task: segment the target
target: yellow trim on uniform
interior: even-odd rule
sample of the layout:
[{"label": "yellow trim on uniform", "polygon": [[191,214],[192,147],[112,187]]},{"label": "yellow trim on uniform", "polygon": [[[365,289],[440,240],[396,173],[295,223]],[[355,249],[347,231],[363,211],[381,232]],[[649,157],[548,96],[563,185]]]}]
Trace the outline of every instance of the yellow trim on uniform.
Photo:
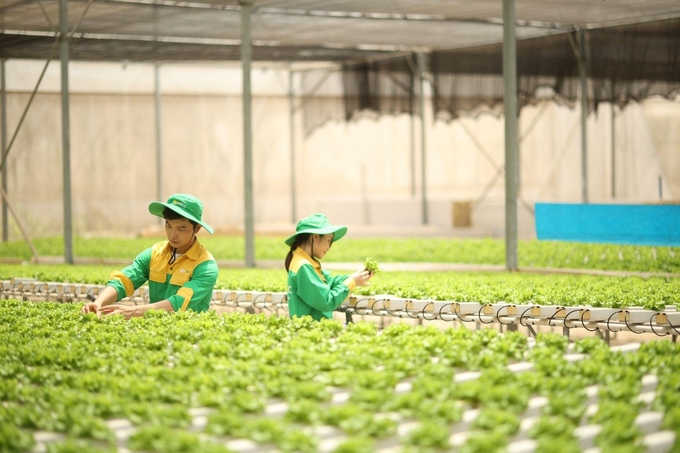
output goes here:
[{"label": "yellow trim on uniform", "polygon": [[212,254],[196,240],[192,247],[184,254],[189,258],[198,262],[203,262],[207,260],[214,260]]},{"label": "yellow trim on uniform", "polygon": [[128,277],[120,271],[112,271],[109,277],[109,280],[119,280],[123,285],[126,293],[126,297],[131,297],[135,290],[134,285],[130,278]]},{"label": "yellow trim on uniform", "polygon": [[178,290],[177,295],[184,298],[184,300],[182,306],[179,311],[185,311],[187,308],[192,298],[193,294],[193,289],[187,287],[183,287]]},{"label": "yellow trim on uniform", "polygon": [[355,289],[356,285],[356,281],[351,277],[347,277],[344,281],[343,283],[349,288],[350,292]]},{"label": "yellow trim on uniform", "polygon": [[325,278],[321,270],[321,265],[317,261],[312,259],[301,247],[297,247],[293,252],[293,257],[289,266],[289,270],[295,273],[297,273],[300,267],[305,264],[310,264],[314,269],[324,283],[327,283]]},{"label": "yellow trim on uniform", "polygon": [[167,276],[170,266],[168,263],[172,249],[169,245],[169,241],[164,241],[158,243],[153,246],[150,264],[149,275],[149,280],[162,284],[166,282]]},{"label": "yellow trim on uniform", "polygon": [[165,283],[170,273],[171,277],[170,283],[179,286],[181,286],[187,282],[193,274],[195,267],[206,261],[214,259],[211,253],[197,241],[192,246],[186,253],[181,256],[172,264],[168,264],[172,254],[172,247],[168,241],[164,241],[155,245],[153,249],[150,266],[149,279],[159,283]]}]

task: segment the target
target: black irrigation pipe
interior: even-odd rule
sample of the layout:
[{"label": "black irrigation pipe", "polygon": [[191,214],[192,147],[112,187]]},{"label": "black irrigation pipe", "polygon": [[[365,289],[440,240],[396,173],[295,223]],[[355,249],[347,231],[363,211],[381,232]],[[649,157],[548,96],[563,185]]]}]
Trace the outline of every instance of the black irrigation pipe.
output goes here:
[{"label": "black irrigation pipe", "polygon": [[623,330],[613,330],[610,326],[609,324],[612,317],[622,312],[624,310],[620,310],[617,312],[615,312],[611,314],[608,318],[606,322],[607,329],[612,332],[619,332]]},{"label": "black irrigation pipe", "polygon": [[586,327],[583,317],[587,311],[588,312],[590,310],[584,310],[581,315],[580,318],[581,323],[583,328],[590,332],[594,332],[598,330],[597,326],[593,329],[589,329],[588,327]]},{"label": "black irrigation pipe", "polygon": [[371,313],[375,316],[384,316],[381,314],[376,313],[374,308],[378,301],[383,301],[386,299],[374,299],[369,308],[370,308]]},{"label": "black irrigation pipe", "polygon": [[406,313],[409,318],[413,319],[417,319],[420,318],[416,315],[415,317],[411,316],[410,311],[411,310],[406,309]]},{"label": "black irrigation pipe", "polygon": [[526,309],[525,309],[520,316],[519,323],[520,321],[520,325],[521,325],[528,328],[529,326],[529,325],[524,323],[523,320],[525,313],[526,313],[532,309],[534,307],[530,307]]},{"label": "black irrigation pipe", "polygon": [[634,330],[633,329],[629,324],[626,317],[624,317],[624,321],[626,325],[630,331],[636,334],[641,334],[645,332],[638,332]]},{"label": "black irrigation pipe", "polygon": [[506,309],[510,307],[511,305],[509,304],[507,305],[505,305],[499,308],[496,314],[496,321],[502,325],[510,325],[515,323],[511,322],[505,323],[500,320],[500,312],[504,309]]},{"label": "black irrigation pipe", "polygon": [[437,315],[435,315],[431,318],[427,318],[426,315],[427,307],[431,305],[434,306],[434,302],[430,301],[423,307],[423,308],[421,312],[423,319],[430,321],[437,319]]},{"label": "black irrigation pipe", "polygon": [[[452,310],[453,316],[454,314],[454,319],[448,320],[444,320],[443,316],[442,311],[446,305],[442,305],[438,311],[439,320],[440,319],[441,319],[448,322],[452,322],[455,321],[455,317],[458,317],[456,318],[460,319],[460,316],[454,312]],[[453,304],[449,304],[449,306],[451,305]]]},{"label": "black irrigation pipe", "polygon": [[481,319],[482,317],[482,311],[486,305],[482,305],[479,310],[477,314],[479,318],[479,322],[480,322],[487,325],[493,323],[493,318],[492,316],[492,321],[488,322],[486,322]]},{"label": "black irrigation pipe", "polygon": [[654,334],[660,337],[662,337],[666,336],[670,334],[669,332],[663,333],[665,334],[660,334],[655,331],[653,322],[652,321],[653,319],[656,315],[656,313],[650,317],[649,324],[650,328]]}]

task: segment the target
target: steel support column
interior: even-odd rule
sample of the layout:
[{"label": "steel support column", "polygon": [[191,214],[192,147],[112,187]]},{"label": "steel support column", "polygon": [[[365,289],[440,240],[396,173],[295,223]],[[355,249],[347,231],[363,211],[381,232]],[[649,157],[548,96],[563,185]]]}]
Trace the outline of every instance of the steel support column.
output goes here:
[{"label": "steel support column", "polygon": [[[156,149],[156,200],[164,200],[162,189],[163,174],[162,169],[162,108],[160,86],[160,65],[156,64],[154,67],[154,78],[155,100],[155,127]],[[158,219],[160,225],[163,225],[163,218]]]},{"label": "steel support column", "polygon": [[290,181],[291,193],[291,222],[295,225],[297,222],[297,212],[296,208],[297,204],[296,197],[296,173],[295,169],[296,165],[295,160],[296,149],[295,144],[295,115],[296,111],[294,103],[294,73],[290,67],[289,70],[289,99],[290,121],[290,165],[291,177]]},{"label": "steel support column", "polygon": [[63,194],[64,216],[64,258],[66,263],[73,263],[72,199],[71,198],[71,177],[70,154],[70,120],[69,97],[69,80],[68,76],[69,54],[68,15],[68,4],[67,0],[60,0],[59,6],[60,18],[60,39],[61,79],[62,128],[63,160]]},{"label": "steel support column", "polygon": [[587,150],[587,126],[588,104],[588,92],[586,66],[586,53],[585,30],[579,28],[579,68],[581,100],[581,148],[582,170],[582,203],[588,203],[588,168],[587,159],[588,155]]},{"label": "steel support column", "polygon": [[[5,65],[6,59],[0,60],[0,132],[1,136],[0,143],[0,151],[2,156],[3,163],[7,157],[7,115],[6,92],[6,69]],[[2,242],[8,241],[9,237],[8,208],[6,200],[3,197],[2,202]],[[2,182],[2,187],[5,193],[7,193],[7,165],[3,165],[1,174]]]},{"label": "steel support column", "polygon": [[249,268],[255,267],[254,234],[253,183],[252,140],[251,69],[252,52],[251,29],[251,13],[253,0],[240,0],[241,12],[241,34],[242,38],[241,53],[243,80],[243,114],[244,166],[244,183],[245,259],[245,265]]},{"label": "steel support column", "polygon": [[615,136],[616,130],[615,125],[616,113],[615,109],[615,105],[612,101],[611,106],[611,194],[612,200],[616,198],[616,157]]},{"label": "steel support column", "polygon": [[426,138],[425,105],[425,94],[424,90],[425,86],[426,56],[424,53],[418,53],[417,58],[420,89],[420,95],[419,99],[420,105],[421,129],[421,173],[422,221],[423,225],[429,224],[428,217],[427,194],[427,184],[426,159],[427,155]]},{"label": "steel support column", "polygon": [[412,81],[412,91],[410,95],[410,134],[410,173],[411,193],[411,197],[415,199],[416,195],[416,171],[415,167],[416,159],[415,154],[416,156],[415,119],[415,96],[414,92],[415,88]]},{"label": "steel support column", "polygon": [[517,223],[518,166],[518,120],[517,97],[517,69],[515,23],[515,5],[514,0],[503,0],[503,68],[504,90],[505,140],[505,211],[506,269],[511,270],[518,270],[517,236],[518,232]]}]

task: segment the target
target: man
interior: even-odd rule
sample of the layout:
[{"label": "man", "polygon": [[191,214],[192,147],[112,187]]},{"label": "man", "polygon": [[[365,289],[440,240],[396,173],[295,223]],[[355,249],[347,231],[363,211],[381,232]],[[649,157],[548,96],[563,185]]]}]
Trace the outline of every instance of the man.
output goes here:
[{"label": "man", "polygon": [[[198,312],[208,311],[213,290],[218,274],[218,267],[212,255],[197,239],[196,234],[202,228],[213,234],[213,229],[202,220],[203,205],[200,200],[193,196],[185,194],[175,194],[169,197],[167,203],[153,202],[149,205],[149,213],[165,218],[165,231],[168,240],[157,243],[137,256],[132,264],[120,271],[112,272],[106,287],[100,292],[95,300],[86,304],[82,309],[83,313],[94,312],[101,316],[120,313],[127,319],[137,316],[141,316],[148,310],[184,311],[188,309]],[[150,304],[131,306],[126,306],[114,303],[132,295],[136,289],[149,280],[149,292]]]}]

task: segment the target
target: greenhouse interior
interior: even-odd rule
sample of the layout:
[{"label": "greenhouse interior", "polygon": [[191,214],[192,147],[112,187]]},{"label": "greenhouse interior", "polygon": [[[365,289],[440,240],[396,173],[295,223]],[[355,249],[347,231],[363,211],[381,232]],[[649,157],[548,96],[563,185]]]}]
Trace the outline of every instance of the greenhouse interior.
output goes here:
[{"label": "greenhouse interior", "polygon": [[474,453],[680,453],[680,100],[680,2],[664,0],[583,2],[576,0],[193,0],[4,0],[0,5],[0,230],[0,452],[241,453]]}]

